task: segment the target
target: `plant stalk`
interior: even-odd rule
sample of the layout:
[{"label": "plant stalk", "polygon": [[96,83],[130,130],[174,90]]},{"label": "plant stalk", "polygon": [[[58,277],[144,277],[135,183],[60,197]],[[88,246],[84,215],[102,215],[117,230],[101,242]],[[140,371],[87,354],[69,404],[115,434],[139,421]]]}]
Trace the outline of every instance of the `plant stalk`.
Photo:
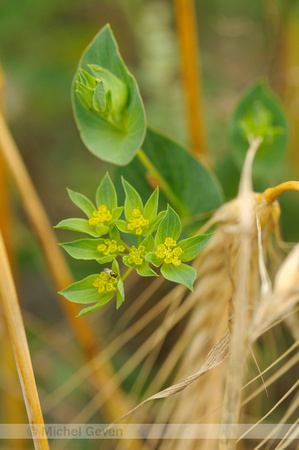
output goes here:
[{"label": "plant stalk", "polygon": [[194,0],[175,0],[175,12],[177,28],[177,33],[180,47],[181,63],[181,68],[187,96],[187,107],[189,119],[189,125],[192,142],[192,149],[194,154],[202,157],[205,153],[205,141],[203,103],[202,85],[200,65],[199,49],[199,44],[196,21],[196,13]]},{"label": "plant stalk", "polygon": [[176,210],[181,216],[188,216],[189,214],[184,204],[176,195],[170,187],[166,181],[155,167],[142,149],[139,149],[137,153],[138,158],[155,180],[169,201]]},{"label": "plant stalk", "polygon": [[[74,281],[61,249],[58,245],[54,232],[40,200],[35,190],[26,168],[4,118],[0,111],[0,149],[7,167],[17,186],[23,205],[25,211],[33,229],[39,241],[49,268],[54,284],[59,291],[62,290]],[[62,299],[61,305],[70,324],[75,334],[85,353],[88,360],[91,360],[96,357],[98,361],[100,351],[98,347],[96,335],[87,319],[83,316],[76,318],[79,312],[78,305]],[[115,387],[114,398],[109,398],[105,405],[105,412],[108,420],[112,421],[131,408],[125,397],[119,388]],[[94,375],[94,381],[98,387],[103,387],[111,378],[114,372],[109,363],[103,364],[99,363],[95,364]]]},{"label": "plant stalk", "polygon": [[290,191],[299,191],[299,181],[288,181],[275,186],[276,187],[266,189],[261,195],[264,196],[268,203],[271,203],[276,200],[277,197],[283,193]]},{"label": "plant stalk", "polygon": [[12,275],[1,231],[0,234],[0,297],[4,315],[7,326],[9,336],[12,346],[25,404],[30,425],[34,431],[32,434],[35,448],[45,450],[49,449],[49,447],[44,427],[44,422],[35,381],[29,350],[24,326]]}]

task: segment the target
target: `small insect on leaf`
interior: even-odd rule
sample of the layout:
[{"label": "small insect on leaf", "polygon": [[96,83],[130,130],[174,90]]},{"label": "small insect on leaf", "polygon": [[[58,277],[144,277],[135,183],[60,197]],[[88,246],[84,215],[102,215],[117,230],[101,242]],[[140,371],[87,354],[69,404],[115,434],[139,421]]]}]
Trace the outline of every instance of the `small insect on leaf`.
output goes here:
[{"label": "small insect on leaf", "polygon": [[112,278],[117,278],[118,274],[111,269],[108,268],[104,268],[103,271],[109,276],[114,277]]}]

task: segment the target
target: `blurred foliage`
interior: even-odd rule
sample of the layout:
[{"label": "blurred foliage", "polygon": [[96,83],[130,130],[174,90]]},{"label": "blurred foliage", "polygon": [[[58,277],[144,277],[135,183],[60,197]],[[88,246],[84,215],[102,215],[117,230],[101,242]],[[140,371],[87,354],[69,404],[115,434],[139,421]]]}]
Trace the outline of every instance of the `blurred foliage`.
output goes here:
[{"label": "blurred foliage", "polygon": [[[185,101],[180,68],[173,4],[170,0],[85,0],[43,0],[5,0],[0,3],[0,60],[6,76],[5,100],[6,112],[12,131],[27,166],[53,224],[77,213],[76,207],[69,202],[65,186],[91,196],[106,170],[112,168],[86,151],[76,129],[71,109],[71,84],[79,56],[97,32],[107,23],[111,24],[123,58],[137,80],[145,106],[148,122],[158,130],[171,135],[188,146],[189,141]],[[252,0],[232,1],[196,0],[197,17],[205,100],[205,124],[208,136],[208,152],[227,199],[233,198],[237,192],[240,173],[232,158],[232,145],[229,135],[229,121],[243,90],[256,79],[266,78],[279,97],[287,113],[292,136],[286,156],[283,161],[262,175],[256,175],[254,181],[255,190],[259,191],[297,176],[299,160],[294,138],[298,132],[298,1]],[[66,336],[66,325],[60,323],[61,313],[56,303],[54,289],[50,284],[38,247],[30,235],[19,208],[14,205],[15,224],[12,230],[21,268],[18,283],[25,309],[34,310],[37,317],[27,317],[26,322],[31,331],[30,340],[38,382],[44,395],[70,376],[83,363],[78,349]],[[284,240],[295,241],[299,238],[298,193],[287,193],[279,199],[283,212],[281,222]],[[46,421],[67,422],[91,391],[90,383],[86,382],[77,396],[70,395],[62,408],[56,408],[45,417]],[[97,264],[91,261],[83,265],[68,258],[76,279],[92,273]],[[101,323],[100,335],[108,335],[112,312],[108,308]],[[44,356],[41,349],[50,339],[55,349]],[[55,333],[40,323],[38,317],[46,318],[54,327]],[[127,355],[123,354],[115,360],[115,366],[120,366]],[[84,448],[93,448],[94,444],[84,441]],[[128,298],[136,298],[136,286]],[[59,231],[58,238],[63,241],[66,235]],[[78,440],[72,448],[83,448]],[[141,293],[145,287],[137,285]]]}]

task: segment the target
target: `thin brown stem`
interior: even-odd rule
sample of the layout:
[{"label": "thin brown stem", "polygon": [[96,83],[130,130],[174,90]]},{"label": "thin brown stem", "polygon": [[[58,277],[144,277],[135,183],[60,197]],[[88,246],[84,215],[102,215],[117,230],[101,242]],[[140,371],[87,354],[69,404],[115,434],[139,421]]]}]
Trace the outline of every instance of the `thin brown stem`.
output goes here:
[{"label": "thin brown stem", "polygon": [[30,425],[33,431],[32,434],[34,442],[35,448],[47,450],[49,447],[44,428],[44,423],[37,390],[27,341],[26,335],[20,309],[12,275],[1,231],[0,233],[0,297],[10,340],[12,345],[13,351],[21,385]]},{"label": "thin brown stem", "polygon": [[175,12],[181,59],[181,68],[187,96],[187,107],[189,119],[189,125],[192,141],[192,149],[194,154],[202,157],[205,153],[205,141],[203,104],[203,100],[201,76],[199,50],[196,22],[196,13],[194,4],[194,0],[175,0]]}]

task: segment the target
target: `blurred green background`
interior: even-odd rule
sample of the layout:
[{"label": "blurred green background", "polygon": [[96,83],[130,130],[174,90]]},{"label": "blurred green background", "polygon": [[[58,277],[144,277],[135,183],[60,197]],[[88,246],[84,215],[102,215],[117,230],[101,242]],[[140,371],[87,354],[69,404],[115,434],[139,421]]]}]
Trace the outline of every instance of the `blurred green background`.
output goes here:
[{"label": "blurred green background", "polygon": [[[67,196],[66,187],[92,197],[104,171],[114,169],[97,159],[86,150],[81,141],[72,116],[70,97],[71,82],[81,54],[101,27],[110,22],[125,62],[137,80],[145,106],[148,124],[174,137],[188,147],[190,143],[184,87],[181,76],[180,61],[173,2],[169,0],[59,0],[1,0],[0,5],[0,58],[6,80],[4,95],[6,116],[25,163],[53,225],[65,218],[77,216],[77,210]],[[200,55],[203,81],[205,126],[210,157],[228,200],[236,196],[240,174],[231,157],[231,145],[229,133],[229,122],[235,106],[243,91],[252,82],[264,77],[280,99],[289,119],[291,139],[284,162],[254,180],[255,190],[261,190],[287,180],[299,178],[298,151],[295,146],[299,125],[299,70],[298,5],[297,1],[260,0],[220,1],[212,0],[197,0],[196,4]],[[53,324],[60,318],[60,311],[38,247],[24,218],[17,194],[12,184],[10,190],[13,220],[11,234],[19,265],[18,286],[25,308]],[[299,235],[298,193],[288,193],[281,196],[282,217],[281,222],[284,240],[297,242]],[[75,275],[82,277],[90,273],[90,264],[73,263],[69,257]],[[53,373],[54,367],[49,361],[49,367],[36,374],[42,377]],[[49,381],[50,386],[60,382],[62,372]],[[64,240],[66,235],[60,232],[58,240]],[[72,367],[63,367],[66,372]]]}]

